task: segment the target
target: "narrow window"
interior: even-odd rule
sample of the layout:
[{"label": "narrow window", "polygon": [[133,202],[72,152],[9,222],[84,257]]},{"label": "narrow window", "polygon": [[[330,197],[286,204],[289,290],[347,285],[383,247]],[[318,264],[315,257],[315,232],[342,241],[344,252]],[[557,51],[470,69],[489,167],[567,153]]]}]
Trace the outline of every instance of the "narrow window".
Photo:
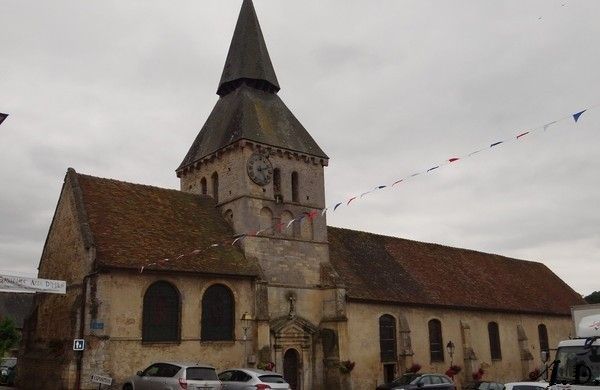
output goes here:
[{"label": "narrow window", "polygon": [[549,351],[549,346],[547,329],[545,325],[543,324],[539,324],[538,327],[538,332],[540,348],[540,351]]},{"label": "narrow window", "polygon": [[383,362],[395,362],[397,358],[396,324],[396,321],[394,317],[388,314],[384,314],[379,319],[380,352],[381,360]]},{"label": "narrow window", "polygon": [[443,342],[441,322],[436,319],[431,319],[428,324],[429,336],[430,352],[430,356],[431,362],[443,362],[444,360]]},{"label": "narrow window", "polygon": [[208,288],[205,292],[202,299],[201,341],[219,341],[234,340],[234,329],[235,307],[233,295],[227,286],[216,284]]},{"label": "narrow window", "polygon": [[180,307],[179,294],[175,287],[169,283],[164,281],[159,281],[152,284],[146,291],[143,302],[142,327],[142,341],[147,342],[152,342],[179,341],[180,329]]},{"label": "narrow window", "polygon": [[205,177],[204,176],[201,180],[201,194],[203,195],[207,195],[207,181]]},{"label": "narrow window", "polygon": [[260,213],[259,226],[261,231],[263,231],[263,234],[269,234],[267,235],[273,234],[273,228],[272,230],[273,222],[273,214],[272,212],[269,208],[265,207],[261,209]]},{"label": "narrow window", "polygon": [[294,202],[298,202],[299,200],[299,191],[298,174],[297,172],[293,172],[291,176],[292,196],[292,201]]},{"label": "narrow window", "polygon": [[212,175],[213,198],[214,198],[217,203],[219,201],[218,197],[219,193],[218,194],[219,184],[219,180],[218,175],[215,171]]},{"label": "narrow window", "polygon": [[273,172],[273,189],[274,197],[276,201],[280,202],[284,199],[282,199],[281,188],[281,173],[279,168],[275,168]]},{"label": "narrow window", "polygon": [[488,325],[489,340],[490,344],[491,358],[493,360],[501,360],[502,358],[500,341],[499,328],[497,322],[489,322]]}]

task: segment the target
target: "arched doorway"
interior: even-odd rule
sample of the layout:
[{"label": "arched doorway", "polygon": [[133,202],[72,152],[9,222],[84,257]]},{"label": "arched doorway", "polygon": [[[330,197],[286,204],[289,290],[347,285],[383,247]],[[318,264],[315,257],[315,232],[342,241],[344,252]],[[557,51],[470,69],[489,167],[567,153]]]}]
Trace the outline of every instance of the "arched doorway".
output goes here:
[{"label": "arched doorway", "polygon": [[291,390],[300,390],[299,375],[299,354],[296,349],[290,348],[285,352],[283,360],[283,373],[285,380],[289,383]]}]

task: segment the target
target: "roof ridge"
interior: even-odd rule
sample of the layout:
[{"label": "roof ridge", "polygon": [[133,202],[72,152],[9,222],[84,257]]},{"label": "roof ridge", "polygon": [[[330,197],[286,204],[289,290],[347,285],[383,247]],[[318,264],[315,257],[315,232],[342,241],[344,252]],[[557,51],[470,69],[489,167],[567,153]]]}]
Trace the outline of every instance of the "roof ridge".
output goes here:
[{"label": "roof ridge", "polygon": [[73,170],[77,176],[106,181],[123,184],[131,185],[146,188],[164,191],[169,192],[174,192],[179,194],[183,194],[187,196],[196,197],[204,199],[214,199],[208,195],[196,194],[183,191],[173,188],[168,188],[145,184],[132,182],[111,178],[96,176],[77,172]]},{"label": "roof ridge", "polygon": [[453,246],[432,242],[421,241],[407,238],[400,237],[384,234],[346,228],[328,225],[328,228],[332,228],[337,229],[367,234],[385,238],[397,239],[420,244],[433,245],[442,248],[446,248],[464,251],[492,256],[500,257],[500,258],[511,261],[524,262],[536,264],[540,264],[546,266],[543,262],[516,258],[496,253],[492,253],[474,249],[469,248],[465,248]]}]

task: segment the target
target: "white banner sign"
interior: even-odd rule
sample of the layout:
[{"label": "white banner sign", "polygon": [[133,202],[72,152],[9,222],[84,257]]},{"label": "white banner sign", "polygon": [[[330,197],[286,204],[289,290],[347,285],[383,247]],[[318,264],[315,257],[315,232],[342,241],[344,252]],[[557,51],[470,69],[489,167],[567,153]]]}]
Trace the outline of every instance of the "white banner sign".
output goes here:
[{"label": "white banner sign", "polygon": [[112,378],[105,376],[94,374],[91,377],[92,384],[93,383],[95,383],[107,385],[111,385],[112,383]]},{"label": "white banner sign", "polygon": [[0,275],[0,290],[21,291],[41,292],[45,293],[66,294],[66,281],[31,278],[18,276]]}]

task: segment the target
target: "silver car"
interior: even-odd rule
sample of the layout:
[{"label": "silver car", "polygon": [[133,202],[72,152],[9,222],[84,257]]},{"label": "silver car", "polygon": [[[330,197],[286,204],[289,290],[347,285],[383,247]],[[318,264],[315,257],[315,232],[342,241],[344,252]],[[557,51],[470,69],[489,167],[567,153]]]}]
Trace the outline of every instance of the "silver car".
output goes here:
[{"label": "silver car", "polygon": [[209,365],[194,363],[159,362],[151,365],[143,371],[139,371],[135,376],[128,378],[122,388],[124,390],[222,390],[222,386],[213,367]]},{"label": "silver car", "polygon": [[290,389],[289,385],[280,374],[274,372],[255,369],[243,368],[227,370],[219,374],[219,379],[221,380],[224,390],[253,390],[276,389]]}]

